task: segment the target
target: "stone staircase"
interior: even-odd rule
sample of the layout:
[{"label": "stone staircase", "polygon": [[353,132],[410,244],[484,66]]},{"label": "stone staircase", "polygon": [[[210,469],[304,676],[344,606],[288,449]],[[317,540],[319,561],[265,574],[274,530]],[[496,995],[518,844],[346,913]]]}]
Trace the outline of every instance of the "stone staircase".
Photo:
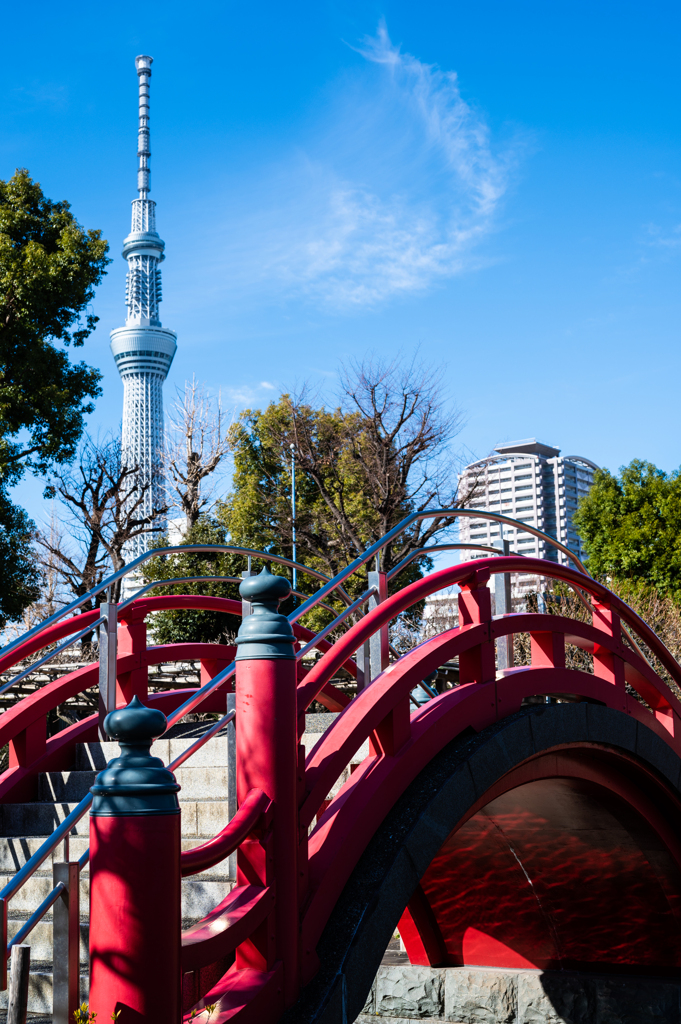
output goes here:
[{"label": "stone staircase", "polygon": [[[0,805],[0,888],[5,885],[89,791],[98,772],[119,753],[118,743],[79,744],[73,768],[69,771],[46,773],[39,778],[39,798],[37,802]],[[228,823],[227,798],[228,776],[227,735],[224,729],[176,770],[182,821],[182,849],[189,849],[211,838]],[[29,1013],[52,1019],[52,915],[50,910],[25,941],[31,945],[31,974],[29,986]],[[228,875],[228,860],[213,868],[182,880],[182,912],[184,929],[204,917],[225,897],[235,883]],[[53,888],[52,862],[64,860],[61,844],[9,903],[8,935],[12,937]],[[211,723],[191,723],[176,727],[169,735],[153,744],[152,752],[167,764],[187,748]],[[81,1002],[88,998],[89,870],[87,866],[80,876]],[[331,714],[308,715],[303,740],[308,751],[337,715]],[[78,824],[69,841],[69,859],[76,862],[88,846],[89,818],[87,814]],[[0,993],[0,1020],[7,1005],[7,992]],[[369,751],[360,751],[357,761]]]}]

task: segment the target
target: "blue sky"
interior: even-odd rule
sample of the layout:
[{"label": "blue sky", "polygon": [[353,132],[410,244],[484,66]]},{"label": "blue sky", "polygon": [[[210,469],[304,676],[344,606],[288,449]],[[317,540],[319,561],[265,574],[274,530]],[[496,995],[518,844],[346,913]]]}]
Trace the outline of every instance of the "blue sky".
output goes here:
[{"label": "blue sky", "polygon": [[[100,322],[83,355],[104,372],[104,393],[89,424],[92,431],[118,429],[123,391],[108,348],[109,330],[123,324],[125,263],[119,255],[135,193],[136,53],[152,54],[152,191],[165,248],[163,324],[178,331],[178,351],[166,388],[167,397],[191,375],[221,390],[229,408],[260,404],[309,377],[332,399],[338,360],[367,352],[411,354],[418,345],[427,360],[445,364],[449,394],[465,415],[460,444],[478,458],[499,441],[534,436],[613,469],[638,456],[671,471],[681,464],[678,419],[681,240],[680,13],[672,3],[396,2],[233,3],[51,4],[13,5],[4,12],[5,49],[0,67],[0,178],[25,165],[52,199],[68,199],[81,224],[102,229],[115,258],[93,304]],[[26,482],[16,493],[40,519],[39,485]]]}]

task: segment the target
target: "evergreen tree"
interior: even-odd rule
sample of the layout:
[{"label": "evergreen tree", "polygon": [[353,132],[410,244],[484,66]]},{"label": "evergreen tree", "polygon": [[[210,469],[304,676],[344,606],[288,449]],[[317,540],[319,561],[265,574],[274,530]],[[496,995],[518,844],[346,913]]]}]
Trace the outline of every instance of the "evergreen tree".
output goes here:
[{"label": "evergreen tree", "polygon": [[595,576],[629,584],[640,589],[653,588],[662,595],[671,595],[677,602],[681,600],[681,476],[678,471],[668,474],[646,461],[634,460],[615,476],[606,470],[597,471],[589,494],[581,500],[573,521],[586,547],[589,569]]},{"label": "evergreen tree", "polygon": [[[234,638],[241,622],[241,617],[218,612],[188,609],[159,611],[150,618],[150,629],[155,642],[160,644],[190,642],[228,643]],[[159,556],[151,559],[143,565],[142,572],[145,583],[156,581],[197,576],[228,576],[239,578],[246,565],[245,558],[226,553],[193,554],[184,552],[173,555]],[[207,581],[200,583],[184,583],[180,585],[154,588],[149,595],[178,594],[205,594],[239,600],[238,583],[227,584]],[[200,544],[207,545],[228,543],[226,529],[208,517],[200,517],[196,524],[190,528],[182,539],[182,545]],[[159,538],[152,546],[161,548],[168,546],[168,535]]]},{"label": "evergreen tree", "polygon": [[79,347],[94,329],[98,318],[87,310],[108,263],[108,247],[98,230],[85,231],[74,217],[67,202],[51,202],[25,170],[18,170],[9,181],[0,181],[0,574],[0,623],[17,617],[38,595],[39,576],[28,546],[28,534],[35,528],[22,509],[12,503],[7,493],[27,469],[42,475],[52,466],[72,460],[83,430],[84,417],[93,410],[92,399],[101,394],[99,371],[83,362],[73,363],[59,345]]}]

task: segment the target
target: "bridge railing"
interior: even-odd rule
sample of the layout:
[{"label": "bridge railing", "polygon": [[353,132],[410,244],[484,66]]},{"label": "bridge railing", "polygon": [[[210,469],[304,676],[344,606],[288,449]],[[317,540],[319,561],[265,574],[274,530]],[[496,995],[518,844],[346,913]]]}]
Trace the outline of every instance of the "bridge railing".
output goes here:
[{"label": "bridge railing", "polygon": [[[269,780],[259,788],[273,800],[273,816],[263,820],[240,846],[240,871],[236,888],[185,940],[182,970],[196,975],[194,1012],[223,997],[233,1008],[245,990],[262,1002],[263,1021],[276,1019],[283,1003],[291,1006],[299,986],[316,972],[314,950],[339,894],[378,825],[413,776],[434,754],[428,739],[436,722],[444,723],[436,739],[441,744],[469,728],[477,732],[498,719],[518,711],[524,699],[547,695],[570,701],[594,701],[620,710],[645,723],[680,752],[681,706],[669,688],[622,638],[621,619],[633,628],[678,683],[681,670],[662,643],[626,605],[598,583],[557,564],[518,556],[479,560],[433,574],[388,597],[339,639],[297,685],[297,707],[287,718],[285,701],[277,710],[277,729],[273,728],[268,702],[286,691],[285,661],[268,661],[265,653],[239,682],[248,713],[236,732],[243,754],[238,767],[246,798],[254,790],[253,765]],[[287,733],[337,670],[359,646],[417,601],[454,583],[460,586],[460,625],[422,643],[386,669],[347,706],[301,765]],[[591,598],[592,623],[536,612],[493,616],[488,581],[492,574],[519,572],[548,577],[581,587]],[[410,715],[408,694],[424,675],[452,657],[459,657],[460,684]],[[533,664],[496,673],[495,641],[512,632],[529,632]],[[201,987],[200,970],[236,951],[236,964],[208,991]],[[565,644],[574,644],[593,653],[593,674],[565,667]],[[327,805],[328,795],[358,749],[369,740],[369,755]],[[628,681],[645,702],[637,701],[625,690]],[[295,835],[295,855],[281,852],[290,849],[291,834]],[[273,846],[278,852],[274,860],[266,854]]]},{"label": "bridge railing", "polygon": [[[341,660],[381,626],[435,591],[458,584],[463,589],[459,596],[460,626],[425,642],[418,647],[418,676],[428,668],[429,651],[433,649],[432,669],[452,658],[459,657],[459,687],[495,679],[494,642],[511,633],[530,633],[532,667],[565,668],[565,643],[576,646],[594,655],[593,677],[571,678],[570,686],[586,686],[588,691],[578,694],[574,689],[560,694],[561,699],[594,698],[595,680],[604,680],[624,691],[625,681],[638,693],[645,715],[651,715],[681,744],[681,704],[638,651],[622,643],[621,618],[643,639],[677,685],[681,686],[681,667],[655,634],[625,603],[591,578],[586,581],[571,570],[545,561],[508,556],[466,563],[428,576],[395,594],[350,629],[315,665],[298,688],[300,715],[332,676]],[[374,738],[395,729],[396,710],[407,699],[416,677],[407,675],[401,687],[397,685],[398,672],[394,664],[323,736],[308,757],[306,768],[306,797],[301,808],[301,826],[310,826],[327,796],[362,744],[373,737],[375,757],[385,746]],[[556,615],[521,613],[492,617],[486,581],[492,574],[524,571],[580,586],[592,596],[592,624]],[[506,670],[497,681],[500,695],[512,685],[524,668]]]},{"label": "bridge railing", "polygon": [[[300,829],[311,829],[307,845],[308,885],[302,897],[301,945],[314,950],[336,902],[377,827],[407,785],[445,743],[469,729],[474,734],[519,711],[525,701],[593,702],[619,711],[665,741],[681,757],[681,704],[671,688],[622,637],[622,619],[643,641],[677,686],[681,686],[681,667],[648,626],[618,598],[594,580],[584,581],[569,569],[538,560],[506,557],[471,562],[433,575],[410,585],[349,630],[317,663],[299,688],[299,714],[337,662],[373,629],[440,587],[459,584],[460,626],[428,639],[391,666],[351,703],[307,755],[299,811]],[[492,574],[522,571],[584,586],[591,597],[592,622],[536,612],[492,616],[488,579]],[[409,715],[408,696],[415,682],[444,662],[459,657],[459,684]],[[531,641],[531,663],[498,672],[495,665],[495,642],[512,633],[529,633]],[[591,653],[592,673],[565,665],[567,644]],[[370,753],[329,802],[328,795],[342,778],[357,751],[368,740]],[[309,981],[316,968],[314,962],[301,983]]]},{"label": "bridge railing", "polygon": [[[288,616],[304,646],[296,653],[299,660],[314,646],[328,650],[327,636],[370,601],[373,610],[345,635],[353,638],[343,663],[354,671],[353,656],[359,647],[378,639],[369,661],[369,680],[387,667],[387,624],[392,616],[385,614],[389,603],[386,573],[370,572],[370,587],[354,602],[342,587],[346,580],[369,562],[417,520],[427,518],[453,518],[463,516],[491,519],[539,536],[584,570],[579,561],[570,551],[540,531],[499,514],[468,510],[432,510],[410,516],[332,579],[297,563],[264,553],[226,545],[186,546],[149,552],[87,594],[0,651],[0,671],[70,634],[70,644],[102,622],[103,617],[96,609],[65,621],[65,617],[152,557],[184,551],[197,553],[230,552],[298,568],[323,582],[321,588]],[[168,711],[168,728],[195,709],[217,710],[221,701],[213,708],[216,697],[227,692],[235,671],[230,649],[220,645],[171,645],[165,649],[148,648],[139,628],[149,611],[174,607],[213,607],[240,613],[240,603],[228,599],[181,595],[150,599],[139,593],[118,607],[124,642],[118,658],[114,660],[118,682],[118,699],[127,703],[136,693]],[[23,701],[0,719],[0,744],[9,741],[11,750],[10,774],[18,775],[18,786],[0,787],[0,799],[6,798],[56,759],[68,760],[67,753],[95,727],[97,715],[53,737],[49,752],[45,741],[44,716],[55,705],[93,685],[100,669],[96,664],[49,685]],[[146,684],[147,666],[183,656],[199,656],[203,685],[182,702],[183,692],[148,695]],[[346,604],[346,609],[316,637],[299,625],[300,618],[318,606],[330,608],[323,600],[336,592]],[[488,552],[496,550],[486,545],[439,545],[413,552],[389,573],[392,580],[415,558],[436,551],[466,548]],[[32,858],[1,895],[5,920],[7,901],[39,865]],[[348,702],[330,688],[328,679],[315,689],[315,696],[337,711]],[[70,831],[76,821],[62,824],[41,848],[47,857]],[[144,595],[155,587],[198,581],[194,576],[155,582],[144,588]],[[299,684],[299,719],[308,703],[309,681]],[[518,555],[516,571],[531,571],[526,558]],[[570,583],[580,589],[584,576],[581,570]],[[92,798],[88,798],[76,810],[82,818]],[[49,907],[45,906],[32,915],[33,925]],[[552,575],[545,569],[555,563],[540,562],[542,576]],[[224,725],[228,715],[205,738],[210,737]],[[237,582],[235,577],[210,577],[224,581]],[[44,664],[54,651],[39,662]]]}]

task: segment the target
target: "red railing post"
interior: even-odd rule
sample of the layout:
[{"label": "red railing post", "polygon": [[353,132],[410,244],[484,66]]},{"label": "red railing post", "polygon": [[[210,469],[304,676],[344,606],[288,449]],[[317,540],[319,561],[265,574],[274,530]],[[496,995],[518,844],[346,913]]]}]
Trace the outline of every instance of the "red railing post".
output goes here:
[{"label": "red railing post", "polygon": [[259,575],[245,580],[240,586],[241,597],[251,603],[252,613],[242,623],[237,639],[236,672],[236,722],[237,795],[240,804],[251,789],[261,789],[273,801],[274,810],[271,829],[241,844],[237,857],[237,885],[275,886],[275,909],[250,938],[236,948],[236,970],[251,968],[269,972],[281,964],[283,971],[282,1007],[293,1005],[299,990],[299,953],[297,773],[298,765],[296,683],[296,667],[293,632],[287,618],[278,612],[279,602],[290,594],[290,585],[284,577],[274,576],[265,568]]},{"label": "red railing post", "polygon": [[179,1024],[181,1016],[181,927],[180,814],[175,777],[149,751],[152,741],[164,732],[167,720],[160,711],[147,708],[135,697],[129,705],[106,716],[105,733],[120,742],[121,754],[99,773],[92,791],[94,797],[90,819],[90,1009],[103,1023],[120,1011],[120,1024],[144,1020],[146,1024]]},{"label": "red railing post", "polygon": [[[200,660],[200,681],[199,685],[202,686],[211,681],[216,675],[230,664],[230,661],[225,659],[206,658]],[[231,690],[231,684],[227,684],[225,689],[228,694]],[[218,692],[223,692],[222,686]]]},{"label": "red railing post", "polygon": [[533,667],[548,667],[565,668],[566,664],[564,634],[552,632],[531,632],[530,636],[531,644],[531,663]]},{"label": "red railing post", "polygon": [[127,705],[136,695],[143,704],[148,697],[148,667],[146,662],[147,632],[144,609],[135,609],[134,605],[122,613],[119,621],[118,636],[118,654],[137,654],[139,658],[139,667],[120,674],[117,679],[117,702],[122,699]]},{"label": "red railing post", "polygon": [[[614,684],[624,688],[624,666],[622,658],[614,654],[609,648],[596,644],[594,650],[594,675],[605,679]],[[621,624],[619,615],[606,604],[593,599],[593,625],[617,641],[618,646],[622,647]]]},{"label": "red railing post", "polygon": [[[512,613],[512,596],[511,573],[497,573],[494,578],[495,616],[507,615]],[[513,634],[507,634],[496,639],[496,646],[497,668],[501,670],[512,669],[514,665],[514,641]],[[510,552],[510,541],[503,539],[503,525],[499,528],[501,534],[499,543],[502,556],[508,556]]]},{"label": "red railing post", "polygon": [[[624,668],[624,660],[608,648],[595,643],[593,655],[593,670],[596,677],[607,680],[621,691],[622,703],[622,711],[626,705],[626,698]],[[622,642],[621,621],[619,615],[607,604],[592,598],[593,614],[593,626],[601,630],[614,639],[622,649]]]},{"label": "red railing post", "polygon": [[46,719],[43,715],[20,732],[16,734],[14,738],[9,741],[9,768],[17,766],[27,767],[45,753],[46,745]]},{"label": "red railing post", "polygon": [[490,639],[489,625],[492,619],[491,606],[491,595],[487,585],[490,575],[490,569],[482,569],[474,572],[460,583],[461,591],[458,597],[460,629],[486,623],[487,627],[486,638],[478,645],[462,653],[459,658],[459,683],[480,683],[494,681],[496,673],[494,643]]}]

